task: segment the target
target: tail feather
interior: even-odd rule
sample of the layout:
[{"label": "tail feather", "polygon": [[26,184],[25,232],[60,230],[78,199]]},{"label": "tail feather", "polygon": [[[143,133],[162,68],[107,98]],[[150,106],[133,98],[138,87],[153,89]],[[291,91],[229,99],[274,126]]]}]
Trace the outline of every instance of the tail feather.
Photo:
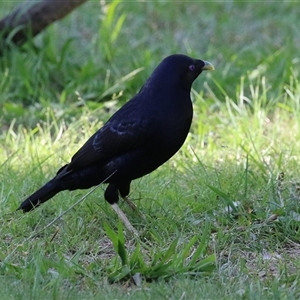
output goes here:
[{"label": "tail feather", "polygon": [[45,184],[45,185],[35,192],[22,202],[18,209],[19,210],[23,210],[23,212],[27,212],[32,210],[39,206],[41,203],[45,202],[62,190],[59,188],[59,184],[54,179]]}]

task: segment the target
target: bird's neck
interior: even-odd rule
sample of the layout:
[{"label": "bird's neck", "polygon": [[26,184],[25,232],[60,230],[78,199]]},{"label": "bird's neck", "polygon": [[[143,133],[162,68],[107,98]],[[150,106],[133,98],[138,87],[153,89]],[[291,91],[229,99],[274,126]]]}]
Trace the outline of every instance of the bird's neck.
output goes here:
[{"label": "bird's neck", "polygon": [[170,82],[170,80],[158,80],[158,78],[154,78],[150,77],[142,87],[139,93],[140,97],[145,101],[151,101],[156,100],[160,102],[162,101],[167,104],[168,102],[173,103],[175,97],[178,98],[182,98],[184,103],[186,101],[190,102],[190,96],[191,88],[185,88],[181,86],[177,83]]}]

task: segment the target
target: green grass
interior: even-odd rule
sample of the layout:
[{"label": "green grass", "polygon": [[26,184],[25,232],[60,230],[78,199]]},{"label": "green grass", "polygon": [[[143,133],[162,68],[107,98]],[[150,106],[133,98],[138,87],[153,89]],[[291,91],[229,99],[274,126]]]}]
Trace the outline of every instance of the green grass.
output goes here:
[{"label": "green grass", "polygon": [[[116,2],[104,5],[90,1],[62,21],[54,25],[20,49],[12,49],[0,58],[0,223],[0,299],[154,299],[299,299],[300,207],[299,155],[300,143],[299,24],[299,5],[293,2],[265,3],[232,1],[215,3],[197,2]],[[145,219],[130,210],[125,204],[120,203],[141,237],[136,239],[121,228],[117,217],[103,198],[103,186],[97,189],[83,201],[49,227],[45,227],[84,195],[88,191],[63,192],[34,212],[24,215],[15,211],[20,201],[53,176],[58,168],[65,163],[91,134],[119,107],[134,95],[160,60],[171,53],[183,53],[212,62],[217,70],[202,74],[193,87],[194,118],[191,131],[184,146],[172,159],[156,171],[133,183],[131,196]],[[4,2],[0,4],[1,17],[5,15],[16,3]],[[136,287],[131,278],[134,273],[141,273],[141,283]],[[214,261],[210,266],[201,264],[208,258]]]}]

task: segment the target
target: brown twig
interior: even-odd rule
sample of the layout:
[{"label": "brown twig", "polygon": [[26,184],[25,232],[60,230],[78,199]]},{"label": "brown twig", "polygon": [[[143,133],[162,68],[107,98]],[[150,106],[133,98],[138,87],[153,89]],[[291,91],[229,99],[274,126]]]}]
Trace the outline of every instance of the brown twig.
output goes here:
[{"label": "brown twig", "polygon": [[0,21],[0,36],[1,34],[0,43],[1,49],[10,45],[11,44],[21,45],[31,37],[33,37],[39,33],[49,25],[58,20],[61,19],[77,7],[88,0],[42,0],[41,2],[27,3],[17,7],[14,11]]}]

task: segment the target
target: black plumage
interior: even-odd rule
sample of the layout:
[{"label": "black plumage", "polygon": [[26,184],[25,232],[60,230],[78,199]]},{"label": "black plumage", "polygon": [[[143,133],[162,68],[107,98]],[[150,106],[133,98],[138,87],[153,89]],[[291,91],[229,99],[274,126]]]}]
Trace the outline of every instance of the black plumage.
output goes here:
[{"label": "black plumage", "polygon": [[70,163],[60,168],[55,177],[38,190],[23,201],[19,208],[26,212],[33,209],[63,190],[87,189],[104,181],[109,184],[104,195],[106,200],[111,204],[117,203],[119,196],[125,197],[129,194],[131,181],[152,172],[175,154],[183,144],[189,131],[192,119],[193,112],[190,94],[192,83],[202,71],[214,69],[210,63],[200,60],[193,59],[187,56],[177,54],[169,56],[162,61],[150,76],[137,95],[128,102],[121,108],[93,135],[86,142],[72,158]]}]

